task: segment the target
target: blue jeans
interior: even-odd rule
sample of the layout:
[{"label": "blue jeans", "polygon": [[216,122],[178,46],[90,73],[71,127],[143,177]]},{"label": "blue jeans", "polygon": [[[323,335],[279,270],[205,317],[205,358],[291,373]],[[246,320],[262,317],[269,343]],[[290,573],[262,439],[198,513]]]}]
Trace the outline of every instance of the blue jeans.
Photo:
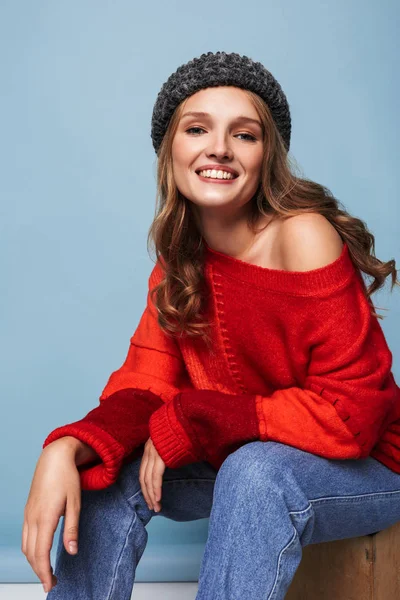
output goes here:
[{"label": "blue jeans", "polygon": [[76,556],[68,554],[63,545],[63,522],[58,544],[55,571],[59,583],[48,593],[47,600],[130,600],[134,582],[136,567],[145,549],[148,537],[146,526],[152,517],[161,516],[177,521],[188,521],[209,517],[208,536],[200,568],[197,600],[279,600],[284,598],[301,560],[303,547],[309,544],[373,534],[400,521],[400,475],[395,473],[372,457],[358,460],[338,460],[326,459],[281,443],[256,441],[246,444],[228,456],[218,472],[207,462],[194,463],[178,469],[166,468],[163,477],[161,504],[162,509],[159,513],[149,510],[142,494],[139,479],[140,457],[124,466],[116,483],[106,489],[93,491],[83,490],[79,527],[79,550]]}]

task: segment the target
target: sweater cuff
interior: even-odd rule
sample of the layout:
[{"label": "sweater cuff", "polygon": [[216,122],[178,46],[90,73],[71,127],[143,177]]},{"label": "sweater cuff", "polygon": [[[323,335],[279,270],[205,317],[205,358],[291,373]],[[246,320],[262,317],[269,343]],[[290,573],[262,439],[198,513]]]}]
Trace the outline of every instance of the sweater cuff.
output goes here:
[{"label": "sweater cuff", "polygon": [[89,422],[81,422],[81,423],[67,425],[57,428],[50,433],[43,444],[43,449],[52,442],[60,438],[67,436],[75,437],[93,448],[102,460],[102,463],[91,467],[84,465],[79,465],[78,469],[80,473],[81,489],[94,490],[105,488],[113,484],[117,479],[121,467],[125,452],[123,446],[108,433],[97,426]]},{"label": "sweater cuff", "polygon": [[174,400],[167,402],[152,414],[149,421],[149,429],[150,437],[157,451],[164,462],[170,468],[178,468],[184,465],[201,461],[201,458],[197,456],[191,441],[184,428],[176,416],[174,405]]}]

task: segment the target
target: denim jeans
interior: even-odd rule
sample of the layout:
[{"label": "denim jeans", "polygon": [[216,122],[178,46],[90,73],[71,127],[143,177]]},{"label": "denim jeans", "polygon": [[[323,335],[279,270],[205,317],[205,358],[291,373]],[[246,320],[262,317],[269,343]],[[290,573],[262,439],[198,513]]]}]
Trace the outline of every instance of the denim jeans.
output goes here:
[{"label": "denim jeans", "polygon": [[102,490],[83,490],[79,526],[78,554],[74,556],[67,553],[63,545],[63,521],[57,551],[55,573],[59,583],[48,593],[47,600],[130,600],[134,583],[136,567],[145,549],[148,537],[146,526],[152,517],[161,516],[177,521],[188,521],[209,517],[208,535],[200,568],[197,600],[280,600],[284,598],[301,560],[303,547],[309,544],[373,534],[400,521],[400,476],[372,457],[356,460],[326,459],[281,443],[256,441],[246,444],[228,456],[218,472],[207,462],[194,463],[178,469],[166,468],[163,477],[160,513],[149,510],[142,494],[139,479],[140,457],[123,467],[115,484]]}]

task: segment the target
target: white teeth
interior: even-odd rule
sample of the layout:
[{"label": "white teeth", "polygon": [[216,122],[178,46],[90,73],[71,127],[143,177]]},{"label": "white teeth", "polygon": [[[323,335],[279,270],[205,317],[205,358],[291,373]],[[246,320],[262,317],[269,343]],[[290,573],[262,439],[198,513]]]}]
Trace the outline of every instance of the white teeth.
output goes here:
[{"label": "white teeth", "polygon": [[201,176],[210,178],[227,179],[233,179],[235,178],[233,174],[222,170],[217,170],[219,171],[212,169],[214,170],[207,170],[198,172]]}]

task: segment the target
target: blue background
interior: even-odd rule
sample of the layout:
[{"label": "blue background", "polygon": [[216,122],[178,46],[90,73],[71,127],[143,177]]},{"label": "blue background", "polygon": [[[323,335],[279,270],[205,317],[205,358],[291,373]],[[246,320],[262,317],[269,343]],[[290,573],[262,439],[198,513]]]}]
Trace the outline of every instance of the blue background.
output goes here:
[{"label": "blue background", "polygon": [[[2,492],[0,496],[0,582],[39,582],[21,551],[23,513],[34,471],[45,437],[55,427],[79,419],[95,406],[110,373],[121,365],[145,304],[148,276],[153,265],[146,248],[147,232],[155,212],[156,164],[150,136],[151,111],[162,84],[178,66],[206,51],[234,51],[262,62],[279,80],[288,98],[292,116],[291,153],[305,176],[327,186],[351,214],[364,220],[376,238],[376,256],[382,260],[400,259],[398,176],[398,106],[399,86],[396,29],[400,10],[397,1],[331,1],[221,1],[212,5],[172,1],[137,2],[92,0],[42,1],[1,0],[0,7],[1,255],[1,390],[0,449]],[[182,524],[158,518],[149,522],[149,544],[138,567],[136,581],[196,580],[207,533],[208,519]],[[389,278],[383,291],[372,296],[385,318],[381,323],[393,355],[393,373],[400,380],[400,323],[399,288],[391,295]],[[58,527],[52,552],[53,565],[59,531]]]}]

